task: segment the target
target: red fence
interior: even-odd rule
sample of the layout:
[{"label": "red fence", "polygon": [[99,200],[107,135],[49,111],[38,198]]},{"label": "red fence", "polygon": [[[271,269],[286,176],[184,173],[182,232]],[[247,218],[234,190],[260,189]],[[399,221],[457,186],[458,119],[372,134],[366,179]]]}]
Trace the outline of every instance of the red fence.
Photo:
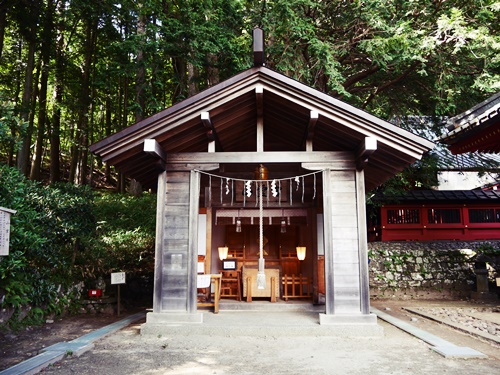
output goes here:
[{"label": "red fence", "polygon": [[375,240],[387,241],[464,240],[477,240],[500,239],[500,205],[458,205],[430,204],[428,205],[386,205],[381,208],[380,227],[371,228],[370,239]]}]

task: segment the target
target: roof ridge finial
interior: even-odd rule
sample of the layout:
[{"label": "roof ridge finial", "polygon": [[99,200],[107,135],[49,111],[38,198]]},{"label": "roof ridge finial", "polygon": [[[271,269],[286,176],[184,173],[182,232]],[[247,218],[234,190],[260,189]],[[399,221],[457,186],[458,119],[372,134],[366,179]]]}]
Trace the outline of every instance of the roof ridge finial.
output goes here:
[{"label": "roof ridge finial", "polygon": [[264,30],[258,27],[253,28],[253,46],[254,62],[254,66],[263,66],[265,65],[264,42]]}]

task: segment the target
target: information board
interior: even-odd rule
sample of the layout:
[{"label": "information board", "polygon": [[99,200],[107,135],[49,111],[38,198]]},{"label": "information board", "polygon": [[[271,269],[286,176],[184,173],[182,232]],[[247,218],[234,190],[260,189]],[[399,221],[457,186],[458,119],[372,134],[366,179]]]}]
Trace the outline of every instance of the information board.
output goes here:
[{"label": "information board", "polygon": [[5,256],[9,254],[10,227],[10,218],[11,214],[15,213],[17,211],[7,209],[0,206],[0,256]]},{"label": "information board", "polygon": [[116,273],[111,273],[111,284],[125,284],[126,282],[126,277],[125,272],[118,272]]}]

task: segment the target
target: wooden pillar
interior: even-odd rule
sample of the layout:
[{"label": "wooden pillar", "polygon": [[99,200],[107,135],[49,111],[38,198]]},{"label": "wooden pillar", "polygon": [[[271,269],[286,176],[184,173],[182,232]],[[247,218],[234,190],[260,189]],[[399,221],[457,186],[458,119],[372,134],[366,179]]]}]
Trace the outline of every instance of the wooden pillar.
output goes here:
[{"label": "wooden pillar", "polygon": [[153,312],[157,313],[161,311],[161,302],[163,278],[163,258],[162,254],[163,246],[163,221],[165,213],[166,191],[166,171],[158,174],[157,193],[156,222],[155,258],[154,282],[153,305]]},{"label": "wooden pillar", "polygon": [[166,170],[168,171],[159,178],[158,199],[157,245],[155,267],[154,305],[152,314],[148,312],[146,322],[141,328],[141,333],[149,334],[159,332],[166,327],[164,323],[202,323],[202,314],[197,312],[197,278],[197,242],[200,177],[198,173],[193,171]]},{"label": "wooden pillar", "polygon": [[332,206],[331,179],[332,171],[328,169],[323,172],[323,200],[324,208],[323,206],[324,234],[324,253],[325,275],[325,309],[326,315],[334,314],[334,278],[333,255],[332,219]]},{"label": "wooden pillar", "polygon": [[366,240],[364,205],[364,185],[362,172],[358,172],[354,169],[344,171],[326,169],[323,173],[324,229],[325,272],[326,301],[325,314],[320,314],[320,323],[328,325],[338,325],[348,330],[354,329],[367,330],[367,335],[378,334],[382,331],[376,323],[376,316],[369,313],[367,273],[368,269],[367,264],[361,264],[366,258],[366,244],[362,245]]},{"label": "wooden pillar", "polygon": [[324,223],[325,237],[325,271],[326,293],[326,314],[347,313],[360,313],[360,289],[358,243],[357,197],[355,181],[355,171],[331,171],[325,171],[324,179],[325,209]]},{"label": "wooden pillar", "polygon": [[198,251],[198,235],[199,209],[200,175],[197,171],[190,171],[189,188],[189,212],[188,235],[188,268],[188,280],[187,303],[187,309],[188,313],[195,313],[197,310],[197,273]]},{"label": "wooden pillar", "polygon": [[365,193],[364,170],[356,170],[356,184],[358,228],[358,239],[359,245],[358,249],[360,278],[360,294],[361,310],[362,314],[370,314],[369,287],[369,275],[368,258],[366,212]]}]

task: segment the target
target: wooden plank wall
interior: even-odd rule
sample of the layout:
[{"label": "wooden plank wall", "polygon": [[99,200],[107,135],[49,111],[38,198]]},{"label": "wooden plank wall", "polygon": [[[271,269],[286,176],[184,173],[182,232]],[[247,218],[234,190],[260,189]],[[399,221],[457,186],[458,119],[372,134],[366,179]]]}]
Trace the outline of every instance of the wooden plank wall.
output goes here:
[{"label": "wooden plank wall", "polygon": [[189,289],[189,269],[190,265],[189,258],[189,211],[190,173],[184,172],[168,171],[166,179],[166,198],[163,228],[162,273],[161,284],[161,311],[187,311],[188,307]]},{"label": "wooden plank wall", "polygon": [[330,177],[331,217],[331,244],[333,268],[333,307],[334,313],[360,313],[360,281],[358,223],[356,184],[356,171],[331,171]]}]

